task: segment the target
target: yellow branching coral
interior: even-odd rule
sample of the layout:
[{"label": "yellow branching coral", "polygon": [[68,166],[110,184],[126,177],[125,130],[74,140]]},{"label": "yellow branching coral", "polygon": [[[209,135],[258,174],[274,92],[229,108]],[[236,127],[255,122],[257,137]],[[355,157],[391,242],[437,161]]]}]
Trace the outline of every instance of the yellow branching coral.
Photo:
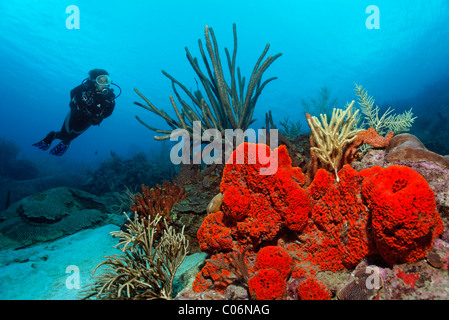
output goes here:
[{"label": "yellow branching coral", "polygon": [[339,181],[337,173],[341,162],[343,158],[343,154],[346,146],[353,142],[356,138],[359,131],[355,126],[357,114],[359,110],[353,112],[352,109],[354,102],[353,100],[345,110],[334,108],[329,124],[326,114],[320,114],[321,122],[317,117],[306,114],[309,127],[310,127],[312,132],[311,145],[311,152],[313,152],[320,161],[323,168],[329,171],[334,171],[336,176],[337,181]]}]

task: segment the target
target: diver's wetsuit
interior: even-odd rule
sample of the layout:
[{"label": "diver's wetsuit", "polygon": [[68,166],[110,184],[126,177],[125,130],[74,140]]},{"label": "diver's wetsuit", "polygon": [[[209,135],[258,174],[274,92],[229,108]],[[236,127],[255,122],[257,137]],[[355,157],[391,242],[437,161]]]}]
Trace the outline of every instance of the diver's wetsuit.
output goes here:
[{"label": "diver's wetsuit", "polygon": [[60,132],[55,133],[55,138],[70,142],[72,140],[88,129],[92,125],[99,125],[103,120],[111,115],[114,109],[115,103],[115,95],[112,89],[109,89],[106,95],[100,92],[99,93],[95,92],[95,85],[87,82],[72,89],[70,93],[71,100],[69,105],[71,109],[66,118]]},{"label": "diver's wetsuit", "polygon": [[66,117],[61,129],[59,132],[51,131],[43,140],[33,145],[43,150],[47,150],[54,139],[58,139],[62,140],[57,146],[50,151],[51,154],[59,156],[63,154],[67,149],[71,141],[88,129],[92,125],[99,125],[103,120],[111,115],[115,106],[115,95],[112,89],[108,89],[106,95],[101,92],[96,92],[95,84],[89,80],[71,90],[70,94],[71,100],[69,105],[70,110]]}]

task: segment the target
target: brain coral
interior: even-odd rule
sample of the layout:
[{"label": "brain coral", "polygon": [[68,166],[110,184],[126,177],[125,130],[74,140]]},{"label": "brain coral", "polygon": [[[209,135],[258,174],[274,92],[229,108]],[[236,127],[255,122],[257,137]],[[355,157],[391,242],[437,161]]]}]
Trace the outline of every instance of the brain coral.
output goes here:
[{"label": "brain coral", "polygon": [[427,182],[420,174],[408,167],[394,165],[381,170],[375,168],[376,173],[366,178],[362,184],[362,194],[371,212],[373,233],[373,239],[379,252],[385,261],[391,263],[413,262],[424,258],[428,250],[432,248],[434,238],[442,234],[443,228],[441,219],[437,211],[434,194]]}]

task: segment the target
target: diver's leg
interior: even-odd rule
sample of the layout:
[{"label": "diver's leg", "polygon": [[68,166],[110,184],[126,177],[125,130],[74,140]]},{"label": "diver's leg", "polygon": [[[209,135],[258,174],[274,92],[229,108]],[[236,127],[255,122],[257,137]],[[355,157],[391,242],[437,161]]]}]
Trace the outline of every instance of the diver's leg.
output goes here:
[{"label": "diver's leg", "polygon": [[44,151],[48,149],[55,138],[56,134],[56,132],[52,131],[49,133],[48,133],[46,137],[40,141],[36,143],[35,143],[31,146],[34,146]]},{"label": "diver's leg", "polygon": [[60,131],[55,133],[55,138],[62,140],[61,142],[57,144],[54,148],[50,150],[50,154],[53,155],[58,156],[62,156],[67,150],[72,139],[71,135],[70,124],[70,120],[72,115],[71,111],[69,111],[65,119]]},{"label": "diver's leg", "polygon": [[56,138],[63,140],[51,150],[50,154],[57,156],[63,155],[67,150],[69,146],[71,141],[77,137],[86,130],[91,124],[86,124],[80,116],[71,112],[69,112],[65,120],[60,132],[56,133]]},{"label": "diver's leg", "polygon": [[66,124],[70,118],[70,112],[69,112],[65,119],[61,129],[62,130],[58,132],[52,131],[48,133],[46,137],[40,141],[32,145],[42,150],[47,150],[50,146],[54,139],[66,140],[66,139],[70,138],[70,134],[66,129]]}]

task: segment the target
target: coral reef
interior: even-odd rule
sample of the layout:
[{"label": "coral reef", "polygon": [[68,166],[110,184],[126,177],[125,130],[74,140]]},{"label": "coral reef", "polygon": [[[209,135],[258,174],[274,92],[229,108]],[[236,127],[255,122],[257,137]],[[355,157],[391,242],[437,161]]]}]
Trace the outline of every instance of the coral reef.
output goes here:
[{"label": "coral reef", "polygon": [[[198,239],[201,249],[211,255],[211,259],[228,261],[230,254],[236,254],[251,246],[245,257],[249,274],[248,287],[251,298],[283,299],[296,289],[296,296],[302,285],[310,288],[312,295],[303,299],[318,297],[325,299],[331,298],[329,292],[315,279],[317,272],[331,271],[335,273],[355,268],[364,258],[380,255],[384,264],[412,263],[423,260],[431,249],[435,240],[443,231],[442,221],[437,211],[434,194],[423,177],[408,167],[394,166],[387,168],[375,167],[358,172],[347,164],[338,172],[339,180],[323,168],[318,170],[312,183],[305,189],[305,176],[299,168],[292,167],[285,145],[271,151],[268,146],[245,143],[238,147],[225,167],[221,184],[221,191],[224,197],[221,211],[210,213],[205,219],[198,232]],[[231,283],[229,271],[217,268],[217,264],[206,263],[202,271],[198,273],[192,289],[197,292],[211,288],[223,294]],[[259,148],[265,151],[271,162],[277,162],[277,171],[270,175],[260,175],[259,171],[269,165],[258,160]],[[234,164],[238,156],[244,156],[244,164]]]},{"label": "coral reef", "polygon": [[402,133],[404,134],[397,135],[391,140],[389,144],[385,150],[386,154],[385,159],[388,162],[393,162],[402,160],[415,161],[413,162],[421,161],[432,162],[446,169],[449,169],[449,159],[433,152],[427,149],[421,141],[415,136],[406,133]]}]

